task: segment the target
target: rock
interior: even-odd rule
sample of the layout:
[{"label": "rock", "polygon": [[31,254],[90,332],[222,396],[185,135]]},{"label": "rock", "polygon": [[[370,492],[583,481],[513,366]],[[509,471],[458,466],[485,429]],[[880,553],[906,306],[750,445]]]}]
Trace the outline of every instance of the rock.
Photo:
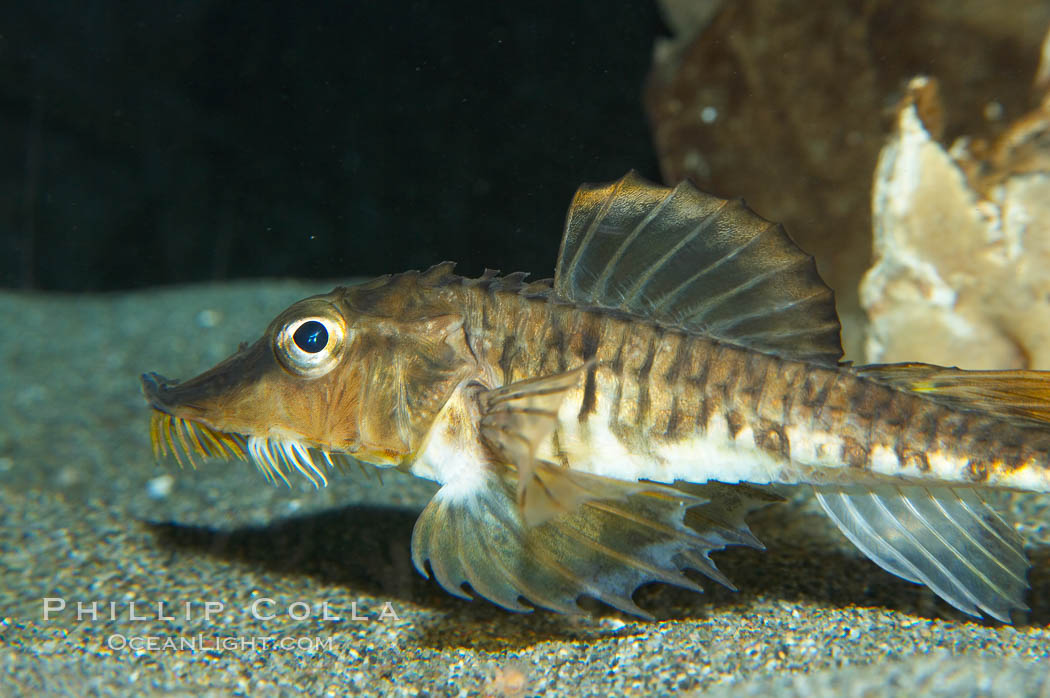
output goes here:
[{"label": "rock", "polygon": [[1029,85],[1003,76],[1033,74],[1043,30],[1050,21],[1050,4],[1039,0],[1009,0],[995,4],[967,1],[841,3],[834,0],[736,0],[721,5],[712,19],[708,14],[715,3],[695,3],[700,19],[675,11],[678,2],[663,3],[677,42],[660,42],[644,97],[665,182],[688,177],[704,189],[721,196],[743,196],[763,217],[782,222],[803,248],[816,256],[821,273],[836,292],[848,356],[859,360],[863,344],[857,329],[863,322],[856,289],[862,273],[870,266],[870,198],[872,174],[887,133],[893,130],[894,106],[911,76],[933,73],[944,87],[943,133],[950,139],[965,133],[996,132],[1029,108]]},{"label": "rock", "polygon": [[[1039,107],[1012,123],[990,145],[980,140],[960,139],[948,150],[933,137],[941,116],[935,81],[916,77],[897,112],[895,133],[880,153],[872,191],[874,266],[866,273],[860,288],[861,303],[871,320],[864,352],[871,362],[919,361],[970,368],[1050,368],[1050,95],[1045,95]],[[1050,38],[1048,34],[1036,85],[1045,91],[1050,58]]]}]

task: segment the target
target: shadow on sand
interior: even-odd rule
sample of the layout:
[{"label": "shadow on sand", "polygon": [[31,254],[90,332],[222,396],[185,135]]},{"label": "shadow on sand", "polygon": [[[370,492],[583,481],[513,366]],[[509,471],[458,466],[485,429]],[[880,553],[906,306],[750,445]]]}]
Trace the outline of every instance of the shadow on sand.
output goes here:
[{"label": "shadow on sand", "polygon": [[[418,512],[395,508],[357,505],[273,521],[268,525],[227,530],[158,522],[147,523],[161,545],[174,551],[198,552],[229,561],[237,561],[283,574],[312,576],[322,583],[415,604],[444,616],[455,615],[456,623],[438,623],[433,630],[421,627],[420,645],[434,648],[467,647],[490,650],[525,647],[546,640],[589,641],[610,634],[595,622],[544,611],[527,614],[511,613],[482,600],[470,602],[455,598],[414,570],[410,556],[411,533]],[[973,619],[932,598],[932,592],[888,574],[865,559],[842,552],[774,544],[766,552],[737,547],[714,555],[717,564],[739,589],[735,592],[695,574],[707,593],[699,594],[662,584],[644,585],[635,595],[637,603],[661,620],[703,618],[719,612],[747,613],[755,598],[805,602],[834,607],[862,606],[877,607],[921,617],[999,625],[994,621]],[[1027,620],[1017,616],[1018,623],[1039,626],[1050,625],[1050,548],[1034,551],[1028,600],[1033,609]],[[587,598],[580,604],[599,617],[617,617],[629,622],[616,633],[622,636],[644,632],[632,619]]]}]

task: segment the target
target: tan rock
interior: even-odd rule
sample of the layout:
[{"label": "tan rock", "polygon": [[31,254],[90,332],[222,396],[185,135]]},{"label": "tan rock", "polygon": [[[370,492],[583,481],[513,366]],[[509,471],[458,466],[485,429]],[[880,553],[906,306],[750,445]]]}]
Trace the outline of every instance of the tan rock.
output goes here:
[{"label": "tan rock", "polygon": [[848,358],[861,359],[863,316],[857,294],[858,281],[870,265],[872,173],[894,116],[892,106],[911,76],[933,74],[944,88],[943,115],[924,109],[921,117],[936,138],[982,133],[997,135],[1010,120],[1030,109],[1028,83],[1012,77],[1032,75],[1050,13],[1047,0],[931,0],[921,3],[881,1],[854,3],[831,0],[660,0],[673,39],[658,41],[644,99],[664,180],[670,184],[688,177],[704,190],[724,197],[741,196],[762,216],[782,223],[804,250],[815,255],[821,274],[835,291]]},{"label": "tan rock", "polygon": [[[881,151],[875,173],[872,199],[875,264],[862,279],[861,303],[871,319],[864,353],[871,362],[919,361],[970,368],[1050,368],[1050,100],[1012,124],[992,145],[961,139],[948,151],[931,136],[930,115],[938,112],[935,83],[926,78],[915,78],[909,86],[909,94],[898,110],[894,135]],[[1050,55],[1048,35],[1037,85],[1044,88]]]}]

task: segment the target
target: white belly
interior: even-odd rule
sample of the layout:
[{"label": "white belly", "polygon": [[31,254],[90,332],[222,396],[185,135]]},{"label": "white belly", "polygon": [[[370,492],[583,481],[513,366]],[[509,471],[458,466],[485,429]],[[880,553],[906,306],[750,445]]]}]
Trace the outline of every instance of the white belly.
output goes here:
[{"label": "white belly", "polygon": [[[611,400],[599,395],[594,413],[583,423],[578,420],[579,401],[566,400],[559,412],[558,442],[572,469],[627,480],[648,479],[661,482],[680,480],[698,483],[714,480],[728,483],[745,482],[760,483],[783,482],[792,469],[789,462],[780,460],[756,446],[753,432],[748,428],[741,429],[733,438],[723,415],[713,415],[703,432],[672,442],[647,444],[643,450],[624,443],[610,427],[612,420]],[[539,455],[556,463],[560,461],[552,439],[541,447]]]}]

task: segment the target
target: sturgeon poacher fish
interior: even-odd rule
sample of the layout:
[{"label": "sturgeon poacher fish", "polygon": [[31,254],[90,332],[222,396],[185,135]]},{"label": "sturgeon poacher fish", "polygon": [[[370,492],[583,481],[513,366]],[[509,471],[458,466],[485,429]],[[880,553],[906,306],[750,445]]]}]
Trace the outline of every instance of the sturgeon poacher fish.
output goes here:
[{"label": "sturgeon poacher fish", "polygon": [[296,471],[320,487],[332,467],[357,462],[405,471],[441,484],[415,524],[411,543],[414,565],[457,597],[481,596],[507,609],[526,612],[536,606],[575,614],[583,594],[640,617],[649,615],[631,599],[638,585],[655,580],[701,591],[685,568],[733,587],[708,556],[730,544],[762,548],[745,523],[747,513],[778,499],[770,486],[811,486],[828,516],[865,555],[892,574],[926,586],[963,613],[1011,622],[1011,612],[1023,611],[1028,563],[1019,535],[982,501],[979,490],[1050,491],[1050,371],[969,371],[918,363],[856,366],[841,362],[840,327],[830,290],[782,227],[756,216],[743,202],[716,199],[685,182],[667,189],[631,173],[611,184],[581,186],[570,206],[554,279],[529,282],[523,273],[462,278],[448,262],[303,299],[278,315],[261,338],[194,379],[178,383],[152,373],[143,376],[155,452],[193,460],[196,455],[250,460],[275,482]]}]

